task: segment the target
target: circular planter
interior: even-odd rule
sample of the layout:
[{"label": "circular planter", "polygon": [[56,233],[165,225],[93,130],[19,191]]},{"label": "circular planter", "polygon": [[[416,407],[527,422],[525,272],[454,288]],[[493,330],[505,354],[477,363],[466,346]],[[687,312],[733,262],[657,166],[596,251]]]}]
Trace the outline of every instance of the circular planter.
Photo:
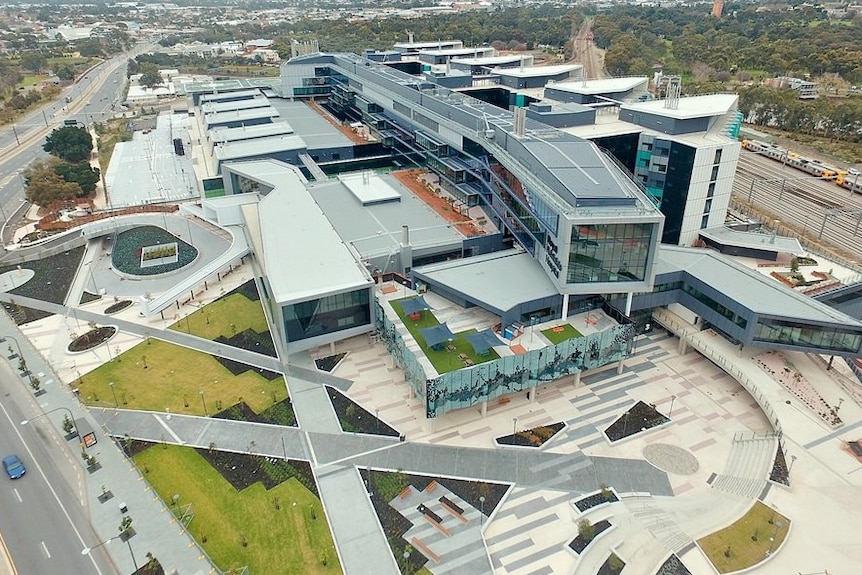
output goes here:
[{"label": "circular planter", "polygon": [[91,330],[71,341],[67,348],[70,353],[79,353],[91,350],[109,341],[119,330],[113,326],[102,326]]}]

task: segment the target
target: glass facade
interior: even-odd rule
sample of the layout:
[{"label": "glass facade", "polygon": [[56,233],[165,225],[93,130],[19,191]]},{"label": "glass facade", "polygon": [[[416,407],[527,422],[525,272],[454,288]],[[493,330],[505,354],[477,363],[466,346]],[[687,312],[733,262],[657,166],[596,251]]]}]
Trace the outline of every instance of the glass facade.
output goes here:
[{"label": "glass facade", "polygon": [[655,225],[650,223],[573,225],[566,278],[567,283],[589,283],[645,281],[650,260],[650,248]]},{"label": "glass facade", "polygon": [[371,324],[370,288],[363,288],[353,291],[283,306],[283,310],[285,331],[288,342],[302,340],[364,325]]},{"label": "glass facade", "polygon": [[814,347],[825,350],[833,350],[843,352],[857,352],[862,344],[862,335],[857,331],[835,327],[829,327],[819,326],[786,320],[772,319],[762,319],[757,322],[754,337],[755,341]]}]

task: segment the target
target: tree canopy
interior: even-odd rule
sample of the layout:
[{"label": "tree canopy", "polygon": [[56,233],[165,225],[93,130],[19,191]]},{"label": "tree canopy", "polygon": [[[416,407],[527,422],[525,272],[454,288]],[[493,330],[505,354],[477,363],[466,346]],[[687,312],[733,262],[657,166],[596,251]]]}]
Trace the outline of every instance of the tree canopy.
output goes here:
[{"label": "tree canopy", "polygon": [[88,131],[84,128],[73,126],[65,126],[54,130],[46,137],[46,141],[43,146],[43,150],[52,155],[69,162],[79,162],[88,158],[93,149],[93,143],[92,138]]},{"label": "tree canopy", "polygon": [[26,187],[25,198],[29,201],[40,206],[48,206],[56,202],[71,200],[81,195],[81,186],[74,182],[67,182],[55,169],[60,160],[51,158],[46,160],[39,160],[33,163],[24,173]]}]

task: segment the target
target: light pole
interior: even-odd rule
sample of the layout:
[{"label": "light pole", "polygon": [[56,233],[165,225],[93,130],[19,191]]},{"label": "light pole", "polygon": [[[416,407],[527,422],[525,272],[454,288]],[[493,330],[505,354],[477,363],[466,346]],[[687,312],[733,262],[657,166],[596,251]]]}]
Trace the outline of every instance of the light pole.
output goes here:
[{"label": "light pole", "polygon": [[835,410],[836,416],[844,401],[844,399],[843,397],[838,399],[838,404]]},{"label": "light pole", "polygon": [[790,465],[788,469],[788,476],[789,476],[792,470],[792,468],[794,464],[797,459],[797,456],[795,455],[791,455],[791,461]]},{"label": "light pole", "polygon": [[111,390],[113,397],[115,405],[115,408],[118,408],[118,402],[115,390],[115,383],[112,381],[108,383],[108,384]]},{"label": "light pole", "polygon": [[513,417],[513,437],[516,433],[517,424],[518,420],[518,417]]},{"label": "light pole", "polygon": [[675,401],[676,397],[677,396],[673,395],[671,396],[671,400],[668,417],[670,418],[672,413],[674,401]]},{"label": "light pole", "polygon": [[23,361],[24,371],[26,371],[28,379],[32,386],[32,374],[26,364],[26,360],[24,360],[20,344],[16,338],[8,335],[0,337],[0,343],[6,343],[7,338],[12,340],[15,344],[18,351],[18,356],[20,361]]},{"label": "light pole", "polygon": [[484,518],[484,507],[485,497],[481,495],[479,499],[480,503],[480,528],[483,524]]},{"label": "light pole", "polygon": [[[81,552],[82,555],[88,555],[94,550],[98,548],[108,544],[117,539],[122,539],[122,535],[120,536],[115,536],[92,547],[85,547]],[[130,538],[126,538],[125,542],[126,542],[128,547],[133,564],[136,572],[138,570],[138,566],[130,542]]]},{"label": "light pole", "polygon": [[205,417],[208,417],[208,413],[205,401],[205,395],[203,390],[199,391],[199,393],[201,398],[203,409],[204,409]]},{"label": "light pole", "polygon": [[66,407],[57,407],[29,419],[22,420],[20,425],[26,425],[35,420],[57,411],[62,410],[66,411],[72,424],[76,434],[83,447],[83,439],[80,435],[77,425],[76,421],[70,409]]}]

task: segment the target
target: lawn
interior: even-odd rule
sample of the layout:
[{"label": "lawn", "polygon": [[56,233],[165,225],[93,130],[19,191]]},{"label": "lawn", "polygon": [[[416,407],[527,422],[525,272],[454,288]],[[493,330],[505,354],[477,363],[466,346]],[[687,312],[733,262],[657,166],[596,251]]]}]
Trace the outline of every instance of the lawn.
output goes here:
[{"label": "lawn", "polygon": [[440,374],[464,368],[465,364],[458,356],[463,353],[475,364],[498,359],[499,355],[492,349],[483,357],[477,354],[465,336],[476,331],[475,329],[454,333],[455,339],[448,344],[453,350],[444,349],[437,351],[428,347],[420,332],[421,329],[434,326],[440,323],[430,310],[423,311],[419,319],[414,321],[405,316],[399,300],[395,300],[390,302],[396,313],[405,325],[435,369]]},{"label": "lawn", "polygon": [[790,520],[757,500],[751,509],[739,520],[725,528],[700,539],[698,543],[719,572],[726,573],[745,569],[760,563],[767,557],[767,553],[779,549],[789,530]]},{"label": "lawn", "polygon": [[164,502],[170,502],[175,494],[180,495],[179,506],[193,504],[194,517],[188,526],[190,533],[221,570],[247,566],[250,573],[265,573],[274,575],[342,573],[320,500],[293,477],[268,491],[259,482],[239,492],[193,448],[155,445],[134,456],[138,468],[145,471],[145,477]]},{"label": "lawn", "polygon": [[[84,376],[78,386],[81,398],[87,405],[114,406],[114,394],[119,407],[196,415],[204,415],[204,403],[208,416],[243,400],[257,413],[288,397],[283,378],[268,381],[252,369],[235,376],[210,355],[150,338]],[[113,394],[108,382],[114,382]]]},{"label": "lawn", "polygon": [[269,329],[260,301],[253,301],[241,293],[233,293],[211,303],[196,311],[172,325],[170,329],[192,334],[208,340],[214,340],[221,335],[228,338],[249,328],[258,333],[268,333]]},{"label": "lawn", "polygon": [[570,339],[578,338],[583,336],[581,333],[568,323],[541,331],[541,332],[553,345],[556,345]]}]

